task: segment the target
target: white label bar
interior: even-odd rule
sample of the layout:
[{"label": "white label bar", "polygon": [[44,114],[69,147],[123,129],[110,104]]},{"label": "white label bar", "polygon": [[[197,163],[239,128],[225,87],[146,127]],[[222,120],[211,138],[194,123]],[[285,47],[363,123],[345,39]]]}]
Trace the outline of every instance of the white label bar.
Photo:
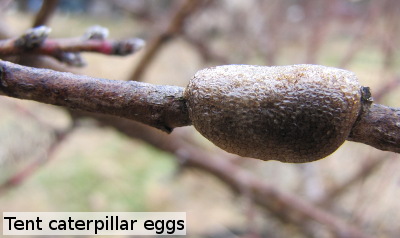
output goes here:
[{"label": "white label bar", "polygon": [[3,212],[3,235],[96,235],[186,235],[186,212]]}]

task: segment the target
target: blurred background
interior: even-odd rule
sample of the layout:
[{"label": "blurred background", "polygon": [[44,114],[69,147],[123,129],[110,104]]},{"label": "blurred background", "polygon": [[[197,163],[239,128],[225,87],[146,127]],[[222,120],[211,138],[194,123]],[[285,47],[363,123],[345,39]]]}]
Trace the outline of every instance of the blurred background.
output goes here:
[{"label": "blurred background", "polygon": [[[188,237],[346,237],[341,235],[347,229],[372,237],[400,237],[400,161],[397,154],[377,150],[364,144],[347,142],[333,154],[322,160],[307,164],[285,164],[273,161],[266,162],[248,158],[244,159],[221,151],[201,136],[191,127],[179,128],[169,135],[130,121],[67,111],[63,108],[9,98],[0,97],[0,211],[70,212],[87,211],[115,212],[130,211],[187,211]],[[39,22],[52,28],[50,38],[70,38],[81,37],[87,28],[94,25],[100,25],[109,29],[111,39],[141,38],[147,41],[147,47],[131,56],[122,57],[88,53],[82,53],[87,65],[81,68],[70,67],[49,58],[37,56],[6,58],[16,63],[48,68],[115,80],[134,80],[160,84],[185,86],[196,71],[209,66],[231,64],[280,65],[306,63],[319,64],[347,69],[356,73],[362,85],[370,87],[375,101],[393,107],[399,107],[400,59],[398,43],[400,39],[400,2],[395,0],[217,0],[48,0],[0,0],[0,38],[5,39],[18,36]],[[41,11],[47,18],[38,20]]]}]

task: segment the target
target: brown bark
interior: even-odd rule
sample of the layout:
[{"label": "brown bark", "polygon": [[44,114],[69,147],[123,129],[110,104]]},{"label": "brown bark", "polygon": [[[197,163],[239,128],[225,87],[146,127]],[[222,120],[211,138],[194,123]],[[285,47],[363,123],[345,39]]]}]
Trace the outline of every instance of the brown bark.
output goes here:
[{"label": "brown bark", "polygon": [[366,109],[362,111],[358,121],[354,125],[352,130],[347,140],[359,142],[369,145],[381,150],[390,151],[400,153],[400,108],[393,108],[378,104],[373,104]]},{"label": "brown bark", "polygon": [[139,82],[129,82],[100,79],[49,70],[26,67],[3,61],[0,61],[0,94],[22,99],[34,100],[40,102],[91,112],[103,113],[127,118],[135,120],[157,128],[170,133],[174,127],[190,125],[188,113],[183,95],[183,88],[175,86],[160,86]]}]

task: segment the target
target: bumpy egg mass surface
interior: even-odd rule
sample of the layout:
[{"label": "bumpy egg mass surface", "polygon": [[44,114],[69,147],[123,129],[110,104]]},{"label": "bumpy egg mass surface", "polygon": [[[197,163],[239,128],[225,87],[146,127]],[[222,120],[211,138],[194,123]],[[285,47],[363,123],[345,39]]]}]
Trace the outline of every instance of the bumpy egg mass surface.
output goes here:
[{"label": "bumpy egg mass surface", "polygon": [[335,151],[347,138],[360,110],[361,104],[360,86],[354,73],[345,70],[315,65],[300,65],[268,67],[264,66],[236,65],[228,65],[204,69],[196,73],[190,82],[185,92],[190,117],[195,128],[204,136],[219,147],[229,152],[246,157],[251,157],[266,160],[276,160],[295,163],[308,162],[323,158]]}]

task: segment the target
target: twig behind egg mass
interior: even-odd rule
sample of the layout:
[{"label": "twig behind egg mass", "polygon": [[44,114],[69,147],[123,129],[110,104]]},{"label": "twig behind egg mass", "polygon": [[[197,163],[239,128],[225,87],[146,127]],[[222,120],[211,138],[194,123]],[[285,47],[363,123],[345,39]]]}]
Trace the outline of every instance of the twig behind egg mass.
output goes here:
[{"label": "twig behind egg mass", "polygon": [[65,39],[47,39],[51,31],[51,28],[44,26],[39,26],[28,30],[23,34],[21,36],[4,40],[0,40],[0,57],[19,55],[45,55],[50,56],[70,66],[80,67],[86,65],[80,53],[85,52],[91,52],[109,55],[114,55],[123,56],[132,54],[144,47],[145,43],[142,39],[136,38],[121,40],[112,40],[106,39],[109,33],[107,28],[96,26],[89,27],[82,37],[69,38]]}]

